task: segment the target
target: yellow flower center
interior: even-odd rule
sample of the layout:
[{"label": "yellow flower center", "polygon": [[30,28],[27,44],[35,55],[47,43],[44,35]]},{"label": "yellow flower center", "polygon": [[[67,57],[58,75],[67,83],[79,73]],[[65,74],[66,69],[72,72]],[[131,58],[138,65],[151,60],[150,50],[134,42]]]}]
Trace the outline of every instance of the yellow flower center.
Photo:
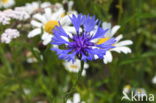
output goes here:
[{"label": "yellow flower center", "polygon": [[56,27],[54,26],[59,26],[59,25],[58,21],[54,20],[50,20],[52,21],[48,21],[44,26],[44,30],[48,33],[52,33],[52,30]]},{"label": "yellow flower center", "polygon": [[71,65],[69,66],[73,69],[77,69],[79,67],[76,65]]},{"label": "yellow flower center", "polygon": [[131,89],[131,86],[129,85],[127,85],[123,88],[130,89]]},{"label": "yellow flower center", "polygon": [[143,93],[143,90],[142,89],[138,89],[137,92],[139,93]]},{"label": "yellow flower center", "polygon": [[8,3],[10,1],[8,0],[2,0],[3,3]]},{"label": "yellow flower center", "polygon": [[102,38],[98,40],[97,44],[99,45],[102,44],[110,39],[111,38],[105,37],[107,38]]}]

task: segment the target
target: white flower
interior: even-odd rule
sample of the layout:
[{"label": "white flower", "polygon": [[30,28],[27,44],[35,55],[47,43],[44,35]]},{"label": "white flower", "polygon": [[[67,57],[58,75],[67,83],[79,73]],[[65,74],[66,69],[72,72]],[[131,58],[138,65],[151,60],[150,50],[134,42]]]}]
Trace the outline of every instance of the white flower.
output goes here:
[{"label": "white flower", "polygon": [[31,90],[27,88],[24,88],[23,90],[26,95],[29,95],[31,92]]},{"label": "white flower", "polygon": [[0,10],[0,23],[3,25],[9,24],[11,19],[5,12],[1,12]]},{"label": "white flower", "polygon": [[25,20],[29,18],[30,18],[30,16],[26,11],[25,7],[16,7],[13,12],[15,14],[11,17],[18,20]]},{"label": "white flower", "polygon": [[124,85],[123,92],[128,94],[131,90],[131,86],[130,85],[126,85],[125,87]]},{"label": "white flower", "polygon": [[115,37],[113,37],[116,32],[117,32],[120,27],[119,25],[115,25],[115,26],[111,28],[111,24],[109,23],[104,22],[102,25],[103,29],[108,29],[108,31],[105,36],[104,38],[100,39],[99,39],[97,43],[100,44],[104,43],[105,42],[111,38],[112,38],[112,37],[116,39],[115,45],[114,43],[115,48],[113,48],[107,51],[105,55],[104,54],[104,58],[103,60],[105,64],[112,62],[113,58],[112,53],[110,52],[114,51],[119,53],[123,53],[125,54],[130,53],[132,52],[130,48],[126,46],[133,44],[134,43],[130,40],[119,41],[123,38],[123,36],[121,33],[119,36]]},{"label": "white flower", "polygon": [[13,0],[0,0],[0,8],[7,8],[13,6],[15,3],[15,1]]},{"label": "white flower", "polygon": [[152,83],[155,84],[156,84],[156,76],[154,76],[152,80]]},{"label": "white flower", "polygon": [[31,2],[33,3],[28,3],[24,6],[26,11],[30,14],[31,14],[35,11],[40,8],[44,8],[52,5],[51,4],[50,2],[42,2],[44,3],[36,2]]},{"label": "white flower", "polygon": [[34,57],[36,56],[33,56],[32,52],[28,51],[26,52],[27,62],[28,63],[35,63],[39,61]]},{"label": "white flower", "polygon": [[9,29],[11,28],[5,30],[5,31],[1,36],[1,42],[3,43],[7,43],[7,44],[11,42],[12,40],[13,39],[14,39],[20,36],[19,31],[15,29]]},{"label": "white flower", "polygon": [[139,97],[147,95],[146,90],[143,88],[137,88],[135,91],[135,95],[137,95]]},{"label": "white flower", "polygon": [[[69,26],[71,22],[68,16],[61,17],[63,16],[61,15],[65,13],[65,10],[62,8],[58,9],[57,11],[53,11],[49,8],[45,8],[45,13],[43,14],[38,13],[34,15],[33,16],[34,20],[31,21],[31,25],[36,28],[33,29],[35,30],[30,31],[28,35],[29,38],[31,38],[37,35],[42,34],[42,35],[41,39],[43,40],[43,44],[46,45],[49,43],[50,43],[50,42],[52,38],[52,31],[55,27],[55,26],[59,25],[59,23],[61,24],[64,29],[65,27],[67,31],[71,31],[71,29],[73,30],[74,28]],[[43,34],[42,32],[43,29]]]},{"label": "white flower", "polygon": [[10,20],[12,19],[21,20],[25,20],[29,18],[30,16],[25,10],[25,8],[21,7],[17,7],[13,10],[11,9],[7,9],[3,11],[0,11],[0,23],[2,23],[2,25],[10,24]]},{"label": "white flower", "polygon": [[[78,73],[80,71],[81,67],[81,61],[77,59],[76,59],[74,63],[70,61],[70,62],[65,61],[63,64],[64,64],[66,70],[68,70],[70,72]],[[86,69],[90,68],[89,67],[89,66],[86,62],[84,65],[84,68],[81,75],[84,76],[86,75]]]},{"label": "white flower", "polygon": [[65,102],[68,103],[86,103],[83,101],[81,101],[81,98],[79,93],[76,93],[74,94],[72,99],[69,99]]}]

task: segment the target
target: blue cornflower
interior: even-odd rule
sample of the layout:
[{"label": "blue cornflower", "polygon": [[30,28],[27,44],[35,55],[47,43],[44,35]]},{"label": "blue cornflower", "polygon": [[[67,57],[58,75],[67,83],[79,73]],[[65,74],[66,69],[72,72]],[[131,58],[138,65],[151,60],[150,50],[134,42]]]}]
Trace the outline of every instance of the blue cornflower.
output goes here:
[{"label": "blue cornflower", "polygon": [[58,48],[52,48],[52,50],[57,52],[57,55],[59,55],[59,58],[62,59],[69,61],[73,61],[74,62],[76,58],[78,58],[83,61],[92,60],[96,59],[98,57],[99,59],[103,59],[104,56],[106,51],[114,47],[113,44],[115,43],[115,39],[112,38],[108,40],[105,42],[100,43],[96,42],[96,39],[103,38],[106,33],[109,30],[107,29],[105,30],[100,27],[100,23],[99,22],[95,17],[95,16],[92,17],[88,15],[88,16],[80,14],[78,15],[72,15],[72,17],[70,17],[70,19],[76,31],[76,32],[71,35],[73,36],[68,35],[68,33],[63,29],[61,25],[58,26],[53,30],[54,36],[52,40],[52,44],[57,45],[58,45]]}]

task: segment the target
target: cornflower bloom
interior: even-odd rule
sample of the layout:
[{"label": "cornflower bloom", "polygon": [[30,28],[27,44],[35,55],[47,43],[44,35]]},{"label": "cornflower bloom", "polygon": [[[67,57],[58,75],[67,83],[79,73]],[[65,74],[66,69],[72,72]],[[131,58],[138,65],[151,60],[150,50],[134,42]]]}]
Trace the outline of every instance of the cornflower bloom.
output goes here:
[{"label": "cornflower bloom", "polygon": [[79,14],[77,15],[72,15],[70,18],[71,21],[76,31],[74,32],[66,32],[66,30],[61,27],[63,26],[60,25],[55,27],[54,31],[53,29],[54,36],[52,39],[52,43],[50,44],[56,45],[58,46],[53,47],[52,50],[57,52],[57,55],[59,55],[59,58],[68,61],[72,61],[73,63],[76,59],[77,58],[85,62],[89,60],[90,61],[95,59],[96,58],[103,59],[106,52],[108,50],[115,47],[112,45],[115,43],[115,39],[113,38],[112,38],[105,42],[101,44],[99,44],[94,40],[104,36],[108,30],[109,29],[105,29],[105,30],[100,27],[100,23],[99,20],[96,19],[95,16],[92,17],[88,15],[89,16],[85,15]]}]

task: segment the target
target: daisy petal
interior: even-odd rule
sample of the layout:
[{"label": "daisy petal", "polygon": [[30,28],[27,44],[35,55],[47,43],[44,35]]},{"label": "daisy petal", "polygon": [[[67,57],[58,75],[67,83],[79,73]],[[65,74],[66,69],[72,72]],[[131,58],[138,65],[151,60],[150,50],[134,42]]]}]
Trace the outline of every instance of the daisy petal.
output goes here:
[{"label": "daisy petal", "polygon": [[36,14],[32,17],[42,22],[43,23],[47,22],[46,18],[42,15],[38,13],[39,14]]},{"label": "daisy petal", "polygon": [[35,21],[37,20],[32,20],[31,23],[31,25],[35,27],[40,27],[38,28],[42,27],[42,23]]},{"label": "daisy petal", "polygon": [[111,33],[111,37],[119,30],[120,26],[118,25],[116,25],[112,28]]},{"label": "daisy petal", "polygon": [[61,17],[60,24],[63,25],[70,25],[71,23],[69,16],[68,15],[66,16],[62,18]]},{"label": "daisy petal", "polygon": [[112,62],[113,57],[112,56],[111,52],[109,51],[107,51],[105,55],[103,60],[105,64]]},{"label": "daisy petal", "polygon": [[131,53],[132,52],[130,48],[126,47],[118,47],[111,49],[111,51],[115,51],[119,53],[123,53],[122,52],[125,54]]},{"label": "daisy petal", "polygon": [[125,40],[120,42],[119,41],[116,45],[115,43],[115,46],[124,46],[133,44],[134,43],[130,40]]},{"label": "daisy petal", "polygon": [[115,38],[116,42],[120,41],[123,37],[123,35],[121,34]]},{"label": "daisy petal", "polygon": [[45,16],[48,18],[46,19],[51,19],[52,11],[50,8],[46,8],[45,11]]},{"label": "daisy petal", "polygon": [[31,38],[35,36],[40,34],[41,33],[41,29],[40,28],[36,28],[38,29],[35,29],[30,32],[29,31],[28,38]]},{"label": "daisy petal", "polygon": [[52,39],[52,35],[48,34],[49,33],[44,33],[41,38],[43,41],[43,45],[46,45],[50,43]]}]

